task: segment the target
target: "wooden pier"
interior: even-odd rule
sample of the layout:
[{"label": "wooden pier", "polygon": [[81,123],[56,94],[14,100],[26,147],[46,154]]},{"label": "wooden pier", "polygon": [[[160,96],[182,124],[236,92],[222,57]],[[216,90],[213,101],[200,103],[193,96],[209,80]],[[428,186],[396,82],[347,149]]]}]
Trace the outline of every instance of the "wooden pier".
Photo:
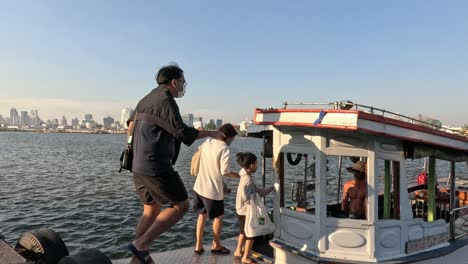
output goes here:
[{"label": "wooden pier", "polygon": [[[233,238],[227,239],[220,242],[232,252],[228,255],[212,255],[210,251],[210,244],[203,245],[205,252],[201,255],[194,254],[194,246],[173,250],[156,253],[152,253],[151,255],[156,264],[241,264],[242,262],[240,258],[235,258],[233,254],[237,244],[237,237]],[[259,263],[266,263],[271,264],[274,260],[254,251],[251,256]],[[116,260],[111,260],[115,264],[129,264],[131,259]]]}]

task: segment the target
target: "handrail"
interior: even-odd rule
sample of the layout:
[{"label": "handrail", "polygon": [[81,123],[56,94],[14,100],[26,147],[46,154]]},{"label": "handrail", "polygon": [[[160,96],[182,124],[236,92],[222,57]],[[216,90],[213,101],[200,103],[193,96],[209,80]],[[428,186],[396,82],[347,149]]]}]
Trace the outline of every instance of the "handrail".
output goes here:
[{"label": "handrail", "polygon": [[461,207],[455,208],[450,211],[450,215],[451,215],[456,211],[458,211],[464,209],[468,209],[468,206],[463,206],[465,207]]},{"label": "handrail", "polygon": [[314,106],[333,106],[333,109],[337,109],[348,110],[354,107],[357,111],[359,107],[367,109],[369,113],[377,115],[374,111],[380,112],[380,115],[383,116],[387,113],[400,118],[404,118],[408,120],[408,122],[422,124],[423,124],[432,128],[458,134],[463,135],[461,132],[450,128],[446,128],[441,126],[430,123],[426,121],[420,120],[407,116],[398,113],[375,107],[366,105],[358,104],[354,103],[350,101],[334,101],[336,102],[322,103],[312,102],[308,103],[296,102],[283,102],[284,108],[285,110],[288,105],[305,106],[305,105]]},{"label": "handrail", "polygon": [[[462,236],[465,236],[468,232],[463,229],[459,227],[456,229],[461,230],[466,234],[463,234],[456,236],[455,229],[456,228],[455,225],[454,213],[457,211],[463,210],[464,209],[468,209],[468,206],[463,206],[465,207],[460,207],[452,209],[450,212],[450,235],[451,239],[455,239]],[[467,219],[463,218],[465,220],[462,226],[465,226]]]}]

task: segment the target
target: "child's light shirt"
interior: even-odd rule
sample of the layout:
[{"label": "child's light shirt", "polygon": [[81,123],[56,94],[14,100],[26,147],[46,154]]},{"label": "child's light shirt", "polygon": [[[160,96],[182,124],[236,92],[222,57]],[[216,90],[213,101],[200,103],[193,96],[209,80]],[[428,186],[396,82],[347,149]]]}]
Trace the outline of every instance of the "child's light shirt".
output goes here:
[{"label": "child's light shirt", "polygon": [[237,214],[242,215],[246,215],[247,211],[247,201],[251,200],[251,195],[258,193],[260,197],[264,197],[271,192],[273,187],[267,188],[261,188],[257,187],[252,179],[252,176],[248,174],[245,169],[241,169],[239,173],[240,177],[239,185],[237,190],[236,199],[236,210]]},{"label": "child's light shirt", "polygon": [[239,173],[240,177],[239,185],[237,190],[236,199],[236,211],[238,215],[246,215],[247,211],[247,207],[246,203],[250,198],[252,194],[255,194],[255,184],[253,183],[251,175],[248,174],[245,170],[246,169],[241,169]]}]

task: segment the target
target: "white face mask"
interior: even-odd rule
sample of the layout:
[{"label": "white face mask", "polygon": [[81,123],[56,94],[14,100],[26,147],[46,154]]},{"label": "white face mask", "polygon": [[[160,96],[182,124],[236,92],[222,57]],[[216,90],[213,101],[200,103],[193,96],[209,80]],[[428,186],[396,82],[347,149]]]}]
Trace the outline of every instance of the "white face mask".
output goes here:
[{"label": "white face mask", "polygon": [[177,98],[180,98],[184,96],[185,95],[187,83],[184,83],[182,89],[183,90],[177,90]]}]

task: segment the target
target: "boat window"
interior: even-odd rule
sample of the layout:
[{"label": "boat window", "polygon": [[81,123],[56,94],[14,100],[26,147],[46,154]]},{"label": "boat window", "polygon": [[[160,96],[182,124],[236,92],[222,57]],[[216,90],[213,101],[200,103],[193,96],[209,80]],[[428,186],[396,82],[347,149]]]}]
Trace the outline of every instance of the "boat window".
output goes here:
[{"label": "boat window", "polygon": [[331,217],[357,219],[366,219],[366,207],[367,185],[367,179],[365,171],[361,171],[366,169],[365,157],[345,156],[327,156],[327,215]]},{"label": "boat window", "polygon": [[376,188],[378,195],[378,219],[400,219],[400,178],[400,163],[397,161],[389,160],[377,159],[376,167],[377,177],[377,183]]},{"label": "boat window", "polygon": [[300,153],[284,153],[284,166],[285,196],[287,197],[285,200],[285,206],[296,211],[309,213],[311,214],[315,214],[315,159],[313,155]]},{"label": "boat window", "polygon": [[[448,223],[450,220],[450,200],[449,179],[448,174],[450,166],[448,161],[433,159],[434,165],[435,180],[436,178],[434,191],[435,203],[434,209],[430,210],[428,205],[429,205],[430,188],[429,187],[430,162],[428,158],[420,158],[422,159],[407,160],[407,167],[406,167],[408,182],[408,192],[413,218],[421,218],[427,221],[431,221],[439,219],[443,219]],[[458,187],[456,187],[457,198],[460,198]]]}]

